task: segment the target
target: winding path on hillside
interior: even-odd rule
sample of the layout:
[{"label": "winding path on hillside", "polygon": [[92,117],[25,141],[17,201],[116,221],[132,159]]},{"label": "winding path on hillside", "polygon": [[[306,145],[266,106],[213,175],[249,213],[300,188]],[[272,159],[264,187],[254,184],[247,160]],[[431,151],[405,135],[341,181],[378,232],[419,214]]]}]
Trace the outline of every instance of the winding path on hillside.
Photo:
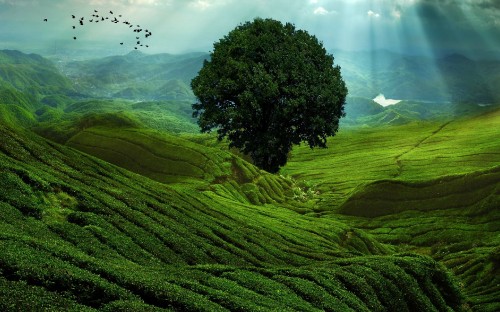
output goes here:
[{"label": "winding path on hillside", "polygon": [[400,176],[402,174],[403,170],[403,166],[400,158],[418,148],[426,141],[434,136],[441,131],[448,125],[453,121],[451,120],[446,122],[441,125],[434,131],[432,133],[425,137],[421,140],[417,142],[414,146],[398,155],[394,157],[397,167],[397,172],[394,176],[395,178]]}]

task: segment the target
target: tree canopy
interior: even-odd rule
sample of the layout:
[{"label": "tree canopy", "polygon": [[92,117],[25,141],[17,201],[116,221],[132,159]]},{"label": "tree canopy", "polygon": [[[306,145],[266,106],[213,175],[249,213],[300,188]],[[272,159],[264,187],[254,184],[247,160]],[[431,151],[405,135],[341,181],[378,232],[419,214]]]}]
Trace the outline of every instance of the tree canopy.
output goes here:
[{"label": "tree canopy", "polygon": [[315,37],[289,23],[283,24],[275,19],[258,19],[239,25],[216,43],[210,57],[190,84],[198,100],[193,106],[193,116],[198,118],[198,123],[202,132],[209,132],[216,127],[219,140],[227,137],[230,145],[249,155],[257,166],[269,172],[277,172],[281,166],[285,165],[293,145],[307,142],[310,147],[326,147],[327,137],[332,136],[338,131],[339,119],[344,116],[344,107],[347,89],[341,75],[339,66],[334,66],[334,57],[327,53],[321,42]]}]

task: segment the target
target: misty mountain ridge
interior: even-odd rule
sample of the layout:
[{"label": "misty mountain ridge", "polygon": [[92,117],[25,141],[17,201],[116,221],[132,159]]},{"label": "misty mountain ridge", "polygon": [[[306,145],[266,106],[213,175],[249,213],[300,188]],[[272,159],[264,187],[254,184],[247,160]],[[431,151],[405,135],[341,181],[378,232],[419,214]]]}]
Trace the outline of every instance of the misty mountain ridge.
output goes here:
[{"label": "misty mountain ridge", "polygon": [[452,54],[442,57],[434,58],[423,56],[410,56],[384,50],[369,52],[347,52],[339,50],[332,52],[336,64],[340,65],[342,74],[348,86],[350,96],[372,98],[382,93],[388,98],[403,100],[428,101],[435,102],[486,103],[494,103],[500,101],[499,87],[500,83],[500,60],[473,60],[460,54]]},{"label": "misty mountain ridge", "polygon": [[[335,64],[341,65],[341,71],[350,92],[345,107],[347,115],[342,122],[347,125],[391,123],[400,124],[414,120],[438,118],[458,115],[472,111],[488,109],[490,104],[500,102],[499,88],[500,84],[500,61],[476,61],[459,54],[451,54],[437,59],[421,56],[409,56],[383,50],[372,52],[356,52],[334,51]],[[27,54],[13,50],[2,50],[0,54],[0,87],[17,90],[28,96],[30,100],[20,99],[21,107],[28,108],[26,102],[34,103],[30,108],[37,108],[41,105],[62,108],[80,99],[91,98],[117,98],[135,101],[181,101],[185,107],[185,120],[191,120],[190,105],[195,99],[190,86],[191,79],[196,76],[209,53],[167,54],[148,54],[138,51],[133,51],[127,54],[84,60],[74,60],[48,59],[36,54]],[[398,104],[383,107],[372,100],[381,93],[388,99],[399,100]],[[12,102],[12,93],[4,90],[1,96]]]},{"label": "misty mountain ridge", "polygon": [[[387,98],[402,99],[396,104],[384,107],[372,100],[378,93],[363,97],[354,93],[347,99],[345,125],[335,138],[328,138],[331,148],[312,150],[306,145],[296,147],[281,175],[271,175],[252,165],[212,135],[201,135],[191,112],[192,100],[179,100],[206,55],[149,55],[138,53],[82,61],[50,63],[44,58],[16,53],[5,65],[13,74],[1,76],[0,101],[0,234],[0,311],[52,309],[82,311],[144,311],[170,307],[177,311],[200,310],[284,310],[291,308],[298,311],[335,310],[452,311],[469,304],[472,310],[498,311],[498,269],[500,257],[498,229],[499,185],[498,125],[500,110],[471,103],[407,100],[386,92]],[[461,68],[475,68],[474,61],[452,58],[442,64],[463,64]],[[395,58],[379,58],[375,72],[390,68]],[[155,91],[162,96],[178,97],[173,100],[155,100]],[[473,109],[474,117],[452,118]],[[351,59],[353,69],[367,58]],[[61,86],[46,84],[52,76]],[[479,115],[475,113],[483,108],[492,111]],[[371,74],[358,70],[361,79]],[[32,64],[15,64],[25,58]],[[410,71],[396,74],[412,76]]]},{"label": "misty mountain ridge", "polygon": [[[340,65],[349,90],[349,96],[361,97],[373,99],[380,93],[391,99],[434,102],[485,103],[495,103],[500,101],[500,95],[498,91],[500,84],[500,60],[474,60],[456,53],[434,58],[426,56],[411,56],[383,50],[368,52],[347,52],[338,50],[332,52],[336,64]],[[146,54],[137,50],[125,55],[101,58],[84,61],[68,62],[61,68],[65,74],[73,80],[77,79],[87,87],[91,87],[95,95],[121,95],[123,90],[129,87],[141,89],[126,98],[151,100],[156,99],[194,99],[192,92],[184,90],[175,98],[159,90],[170,80],[178,80],[176,88],[180,85],[190,90],[190,82],[202,66],[204,60],[209,58],[209,53],[167,54]]]},{"label": "misty mountain ridge", "polygon": [[21,91],[26,92],[32,95],[39,94],[45,95],[58,93],[63,94],[74,94],[75,92],[72,86],[72,82],[57,69],[53,62],[37,54],[26,54],[16,50],[0,50],[0,87],[11,87]]},{"label": "misty mountain ridge", "polygon": [[192,53],[176,55],[166,53],[158,54],[146,54],[139,51],[133,51],[124,55],[79,61],[60,62],[59,67],[62,72],[75,83],[75,87],[79,90],[85,91],[93,96],[102,97],[119,97],[136,100],[194,100],[194,96],[189,86],[191,80],[200,69],[207,54],[203,53]]}]

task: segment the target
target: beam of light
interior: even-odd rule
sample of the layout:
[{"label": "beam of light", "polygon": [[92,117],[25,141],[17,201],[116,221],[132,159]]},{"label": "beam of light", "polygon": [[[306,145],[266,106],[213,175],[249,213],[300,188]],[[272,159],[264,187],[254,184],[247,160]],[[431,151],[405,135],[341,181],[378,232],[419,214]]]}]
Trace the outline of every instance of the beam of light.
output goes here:
[{"label": "beam of light", "polygon": [[[487,53],[485,57],[490,57],[490,52],[497,53],[500,49],[500,10],[496,12],[495,18],[485,22],[485,17],[479,14],[479,10],[473,10],[462,7],[462,13],[464,18],[468,23],[468,25],[472,28],[474,37],[476,41],[474,45],[476,47],[481,47],[485,49]],[[480,51],[475,51],[474,47],[470,47],[471,56],[475,54]],[[488,31],[488,28],[495,29],[497,31]]]},{"label": "beam of light", "polygon": [[[402,14],[401,18],[405,20],[401,24],[400,35],[401,33],[401,49],[417,61],[422,61],[427,64],[433,64],[429,67],[419,67],[417,73],[422,81],[427,82],[432,84],[433,88],[437,92],[429,94],[423,94],[423,90],[421,97],[412,100],[434,101],[438,100],[448,102],[451,100],[448,86],[445,81],[445,79],[436,62],[428,62],[426,58],[433,60],[439,57],[438,53],[433,45],[433,40],[427,35],[426,23],[419,14],[414,4],[406,7]],[[414,85],[412,87],[417,90],[423,86]],[[446,90],[443,95],[440,90]],[[428,85],[425,89],[429,90]]]},{"label": "beam of light", "polygon": [[[434,8],[439,18],[439,25],[447,28],[442,33],[436,33],[436,23],[424,22],[426,16],[425,12],[420,11],[421,25],[425,35],[430,42],[439,42],[444,46],[430,46],[436,60],[436,67],[440,71],[442,80],[446,86],[450,100],[454,103],[468,102],[493,98],[490,90],[488,90],[484,75],[476,68],[474,63],[460,55],[449,56],[443,59],[443,52],[449,55],[450,52],[457,53],[467,53],[471,47],[464,46],[461,42],[463,36],[474,38],[478,41],[479,36],[470,24],[470,20],[467,19],[461,6],[450,7],[445,4],[436,4]],[[465,66],[464,72],[459,74],[470,76],[474,81],[480,94],[469,94],[470,86],[465,84],[468,80],[457,79],[456,75],[457,65]],[[454,10],[453,15],[454,20],[450,20],[448,13],[452,9]]]},{"label": "beam of light", "polygon": [[370,81],[369,85],[372,93],[369,97],[373,97],[378,94],[383,93],[391,95],[395,90],[383,90],[380,81],[381,77],[377,76],[382,72],[382,69],[392,66],[390,59],[389,60],[391,51],[397,50],[400,43],[399,38],[397,34],[398,30],[398,25],[392,21],[392,17],[388,14],[381,1],[376,1],[370,0],[366,15],[369,20],[369,30],[368,28],[370,59]]}]

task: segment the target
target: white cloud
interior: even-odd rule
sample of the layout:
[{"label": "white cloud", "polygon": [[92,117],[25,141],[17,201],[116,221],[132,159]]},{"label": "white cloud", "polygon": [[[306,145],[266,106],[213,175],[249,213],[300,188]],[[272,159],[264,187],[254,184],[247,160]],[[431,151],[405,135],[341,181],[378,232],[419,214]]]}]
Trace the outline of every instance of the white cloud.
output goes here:
[{"label": "white cloud", "polygon": [[160,3],[160,1],[156,0],[128,0],[128,3],[134,5],[159,5]]},{"label": "white cloud", "polygon": [[372,17],[376,17],[376,18],[380,17],[380,14],[375,12],[371,10],[370,9],[367,13],[368,16]]},{"label": "white cloud", "polygon": [[317,7],[313,12],[313,14],[318,15],[322,15],[335,14],[338,13],[334,10],[330,10],[330,11],[326,9],[325,8],[320,6],[321,7]]},{"label": "white cloud", "polygon": [[312,4],[316,4],[320,1],[316,0],[310,0],[309,3]]},{"label": "white cloud", "polygon": [[383,94],[380,94],[372,100],[379,104],[385,107],[390,105],[394,105],[402,101],[400,100],[388,99],[387,100]]},{"label": "white cloud", "polygon": [[401,11],[397,9],[393,9],[391,12],[391,14],[394,18],[398,20],[401,19],[402,13]]},{"label": "white cloud", "polygon": [[321,7],[317,7],[313,12],[314,14],[319,15],[325,15],[329,13],[329,11],[324,8],[320,6]]},{"label": "white cloud", "polygon": [[193,2],[192,3],[191,1],[190,6],[197,9],[204,10],[208,8],[212,5],[209,1],[205,0],[198,0]]},{"label": "white cloud", "polygon": [[226,5],[227,4],[231,2],[230,0],[194,0],[189,3],[190,8],[191,7],[200,10],[205,10],[213,7]]}]

